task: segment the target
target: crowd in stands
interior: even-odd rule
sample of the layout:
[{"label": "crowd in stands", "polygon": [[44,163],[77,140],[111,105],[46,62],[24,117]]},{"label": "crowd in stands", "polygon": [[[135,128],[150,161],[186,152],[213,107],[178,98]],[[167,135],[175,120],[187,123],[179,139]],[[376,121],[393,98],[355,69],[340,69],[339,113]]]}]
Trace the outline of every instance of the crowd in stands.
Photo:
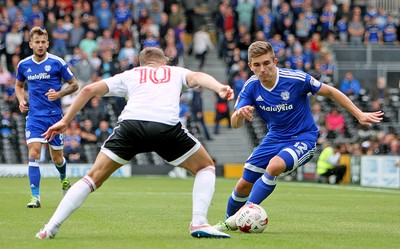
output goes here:
[{"label": "crowd in stands", "polygon": [[[335,63],[331,45],[346,45],[363,46],[367,44],[386,44],[397,45],[400,29],[394,16],[383,9],[365,1],[345,0],[227,0],[213,2],[204,0],[167,0],[161,1],[147,0],[0,0],[0,79],[1,129],[2,145],[0,154],[4,155],[5,143],[10,142],[13,149],[19,155],[16,160],[23,163],[27,158],[21,144],[19,121],[24,116],[19,112],[14,90],[16,68],[20,60],[32,54],[29,45],[29,30],[35,26],[43,27],[48,31],[50,43],[49,51],[64,59],[69,65],[80,84],[80,88],[97,80],[111,76],[138,65],[138,55],[140,50],[149,46],[161,47],[171,59],[170,64],[184,66],[183,55],[191,50],[191,45],[186,36],[193,36],[199,29],[203,32],[206,24],[205,15],[210,14],[215,28],[214,41],[219,59],[225,63],[228,82],[235,91],[236,96],[251,73],[247,65],[247,48],[254,40],[267,40],[273,45],[278,61],[278,66],[307,71],[320,81],[333,84],[341,79],[334,79]],[[69,162],[93,162],[97,150],[116,124],[116,119],[125,103],[125,98],[93,98],[70,126],[65,135],[66,157]],[[374,148],[374,141],[381,145],[381,139],[388,143],[390,135],[398,141],[397,133],[385,134],[385,138],[374,136],[374,140],[365,140],[371,143],[368,148]],[[372,99],[378,101],[378,108],[390,103],[379,100],[387,93],[378,90]],[[61,100],[66,111],[73,101],[76,93]],[[324,122],[321,125],[321,137],[325,136],[324,132],[332,128]],[[199,69],[203,70],[204,58],[207,49],[199,53],[201,61]],[[340,135],[346,135],[345,123],[344,127],[337,125]],[[369,149],[387,154],[389,150]],[[0,162],[7,161],[5,156],[0,157]],[[349,136],[359,136],[359,134],[347,134]],[[325,105],[322,112],[328,112]],[[208,49],[215,49],[209,44]],[[344,122],[350,121],[343,117]]]}]

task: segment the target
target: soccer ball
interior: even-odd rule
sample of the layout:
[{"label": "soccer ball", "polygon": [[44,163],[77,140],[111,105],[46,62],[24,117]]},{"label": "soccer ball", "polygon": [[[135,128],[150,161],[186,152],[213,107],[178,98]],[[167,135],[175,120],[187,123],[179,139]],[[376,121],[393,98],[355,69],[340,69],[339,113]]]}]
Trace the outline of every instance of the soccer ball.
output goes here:
[{"label": "soccer ball", "polygon": [[244,206],[240,209],[236,215],[236,224],[239,230],[246,233],[262,233],[265,229],[266,228],[268,223],[268,219],[266,211],[260,206],[256,204],[249,204]]}]

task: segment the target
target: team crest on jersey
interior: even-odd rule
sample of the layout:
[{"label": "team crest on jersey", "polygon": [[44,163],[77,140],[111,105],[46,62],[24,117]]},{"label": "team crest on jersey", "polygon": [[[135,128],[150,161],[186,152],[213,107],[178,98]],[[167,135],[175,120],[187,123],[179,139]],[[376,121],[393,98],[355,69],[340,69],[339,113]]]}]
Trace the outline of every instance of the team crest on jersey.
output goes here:
[{"label": "team crest on jersey", "polygon": [[315,87],[319,87],[321,84],[319,81],[312,77],[311,76],[310,84],[314,86]]},{"label": "team crest on jersey", "polygon": [[281,96],[283,100],[287,101],[290,97],[290,93],[287,91],[285,91],[281,93]]},{"label": "team crest on jersey", "polygon": [[49,72],[51,70],[51,66],[50,65],[46,65],[44,68],[46,72]]},{"label": "team crest on jersey", "polygon": [[31,132],[30,131],[26,131],[26,138],[29,138],[31,134]]}]

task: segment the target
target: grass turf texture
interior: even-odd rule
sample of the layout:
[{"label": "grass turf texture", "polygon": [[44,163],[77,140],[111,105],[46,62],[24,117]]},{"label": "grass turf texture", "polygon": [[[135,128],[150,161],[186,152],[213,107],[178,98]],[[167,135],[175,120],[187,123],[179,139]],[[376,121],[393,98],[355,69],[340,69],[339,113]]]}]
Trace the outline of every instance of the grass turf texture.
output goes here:
[{"label": "grass turf texture", "polygon": [[[42,178],[41,189],[42,209],[27,209],[26,204],[29,200],[28,178],[0,178],[0,248],[55,248],[59,249],[68,248],[141,248],[224,248],[228,249],[241,248],[330,248],[334,249],[351,248],[400,248],[400,190],[378,189],[349,186],[334,186],[280,181],[274,193],[261,204],[267,211],[269,218],[268,228],[261,234],[245,234],[237,231],[229,233],[232,239],[197,239],[190,236],[188,228],[191,217],[191,194],[193,178],[183,180],[164,177],[135,177],[127,179],[110,178],[99,190],[89,196],[87,200],[63,225],[54,239],[44,241],[35,239],[34,235],[50,218],[62,197],[59,179]],[[208,216],[210,224],[214,224],[223,218],[227,199],[237,180],[218,178],[215,192]],[[73,184],[79,179],[72,179]]]}]

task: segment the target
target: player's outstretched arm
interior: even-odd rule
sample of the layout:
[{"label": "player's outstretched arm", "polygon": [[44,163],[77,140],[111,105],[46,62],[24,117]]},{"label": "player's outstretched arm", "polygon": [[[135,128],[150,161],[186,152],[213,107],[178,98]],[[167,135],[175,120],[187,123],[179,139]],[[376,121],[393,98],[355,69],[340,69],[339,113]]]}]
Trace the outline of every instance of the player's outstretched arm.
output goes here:
[{"label": "player's outstretched arm", "polygon": [[45,137],[45,139],[51,141],[55,135],[64,132],[67,128],[68,124],[72,121],[75,116],[86,104],[93,96],[102,96],[106,94],[109,90],[107,84],[103,81],[99,81],[86,86],[81,90],[72,104],[63,118],[58,122],[49,128],[46,132],[41,135]]},{"label": "player's outstretched arm", "polygon": [[360,124],[369,126],[374,123],[379,123],[383,118],[384,113],[382,111],[370,112],[364,112],[357,107],[347,96],[337,89],[333,87],[326,84],[323,84],[317,94],[327,97],[333,100],[353,115],[358,120]]},{"label": "player's outstretched arm", "polygon": [[187,82],[187,83],[190,88],[201,86],[211,90],[217,92],[221,98],[229,100],[232,100],[234,97],[234,93],[230,86],[222,84],[219,82],[212,76],[208,74],[200,72],[189,72],[186,78]]}]

